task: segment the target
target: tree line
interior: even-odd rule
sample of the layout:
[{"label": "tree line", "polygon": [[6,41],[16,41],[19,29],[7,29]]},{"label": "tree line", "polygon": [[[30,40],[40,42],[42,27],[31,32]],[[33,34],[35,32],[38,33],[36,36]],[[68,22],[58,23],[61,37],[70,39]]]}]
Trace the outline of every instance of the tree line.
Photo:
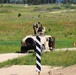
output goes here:
[{"label": "tree line", "polygon": [[64,4],[71,3],[75,3],[76,1],[76,0],[0,0],[0,3],[17,3],[15,4],[20,3],[22,3],[27,4],[25,3],[30,4],[43,4],[52,3],[56,3],[60,1],[62,1],[59,3],[66,3]]}]

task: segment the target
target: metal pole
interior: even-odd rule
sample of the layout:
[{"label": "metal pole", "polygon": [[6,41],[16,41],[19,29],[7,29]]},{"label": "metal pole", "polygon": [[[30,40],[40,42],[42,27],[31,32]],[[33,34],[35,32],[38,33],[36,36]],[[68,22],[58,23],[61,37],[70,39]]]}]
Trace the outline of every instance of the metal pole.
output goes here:
[{"label": "metal pole", "polygon": [[41,67],[41,41],[40,36],[36,36],[36,70],[38,73],[38,75],[40,75]]}]

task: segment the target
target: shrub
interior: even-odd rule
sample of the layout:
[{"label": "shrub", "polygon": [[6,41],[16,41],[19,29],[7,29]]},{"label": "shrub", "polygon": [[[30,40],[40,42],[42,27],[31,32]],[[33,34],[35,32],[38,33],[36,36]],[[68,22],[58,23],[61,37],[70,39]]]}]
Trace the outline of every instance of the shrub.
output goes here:
[{"label": "shrub", "polygon": [[53,7],[51,8],[53,9],[61,9],[61,7],[55,7],[57,6]]},{"label": "shrub", "polygon": [[3,7],[3,5],[0,5],[0,7]]}]

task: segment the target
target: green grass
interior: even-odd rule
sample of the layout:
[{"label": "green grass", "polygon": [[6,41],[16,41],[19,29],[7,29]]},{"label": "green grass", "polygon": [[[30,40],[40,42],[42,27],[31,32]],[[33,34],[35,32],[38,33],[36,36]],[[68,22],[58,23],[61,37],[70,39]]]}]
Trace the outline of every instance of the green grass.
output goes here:
[{"label": "green grass", "polygon": [[20,49],[21,41],[17,40],[14,41],[0,41],[0,52],[3,53],[5,53],[16,52],[20,51]]},{"label": "green grass", "polygon": [[[55,52],[57,51],[53,51],[51,52],[42,53],[41,56],[41,64],[43,65],[56,66],[64,66],[64,67],[76,64],[76,51],[59,51]],[[36,63],[36,57],[34,52],[33,54],[31,54],[27,56],[20,57],[16,59],[5,61],[7,62],[0,63],[0,67],[2,67],[6,66],[7,68],[7,66],[16,65],[35,65]]]},{"label": "green grass", "polygon": [[[52,66],[50,65],[57,66],[68,66],[76,64],[76,59],[75,61],[76,58],[75,53],[76,55],[76,51],[71,51],[73,52],[69,51],[70,52],[64,51],[65,52],[62,51],[60,52],[56,52],[46,53],[42,55],[42,64],[45,65],[46,65],[47,62],[47,66],[48,65]],[[48,57],[49,59],[50,60],[47,59]]]},{"label": "green grass", "polygon": [[[66,5],[58,4],[60,5],[53,5],[55,4],[51,5],[52,4],[44,5],[29,5],[28,7],[24,7],[26,6],[21,4],[20,5],[10,4],[4,4],[2,5],[4,6],[0,5],[0,53],[4,53],[13,52],[20,51],[20,47],[21,39],[28,35],[29,35],[33,34],[33,30],[32,26],[35,22],[40,21],[43,25],[44,26],[46,27],[46,34],[49,35],[47,34],[54,36],[56,39],[56,48],[59,48],[72,47],[72,43],[75,42],[76,42],[76,16],[75,18],[76,14],[76,6]],[[60,13],[56,14],[50,13],[54,11],[67,10],[72,10],[70,9],[74,9],[74,11],[68,11],[64,13]],[[20,12],[21,16],[19,18],[18,15]],[[49,30],[50,28],[50,32]]]}]

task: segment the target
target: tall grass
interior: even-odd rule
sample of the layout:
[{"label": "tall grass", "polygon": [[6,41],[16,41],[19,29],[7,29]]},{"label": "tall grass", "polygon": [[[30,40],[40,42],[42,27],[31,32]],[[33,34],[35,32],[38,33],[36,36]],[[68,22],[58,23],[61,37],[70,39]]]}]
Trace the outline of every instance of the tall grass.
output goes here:
[{"label": "tall grass", "polygon": [[[72,47],[72,43],[75,41],[76,43],[76,20],[75,15],[76,17],[76,10],[74,8],[76,8],[76,6],[73,6],[73,8],[75,11],[68,11],[64,13],[60,13],[56,14],[58,13],[54,14],[50,12],[54,11],[67,10],[72,9],[70,8],[65,8],[66,5],[53,5],[55,4],[51,5],[30,5],[27,7],[24,6],[26,5],[19,5],[5,4],[4,6],[4,4],[0,6],[0,17],[1,15],[0,20],[0,42],[2,43],[3,41],[4,45],[3,44],[0,44],[0,52],[6,50],[6,52],[10,51],[10,48],[14,50],[15,49],[15,51],[20,48],[21,39],[28,35],[29,35],[33,34],[33,30],[32,26],[35,22],[40,21],[43,25],[44,26],[46,27],[46,33],[47,35],[51,35],[55,37],[56,39],[56,48],[68,47]],[[4,44],[7,43],[7,44],[9,43],[8,47],[8,51],[6,47],[8,45]],[[21,16],[19,18],[18,15],[20,12]],[[20,41],[19,42],[15,44],[16,40]],[[12,48],[10,47],[12,46],[14,45],[14,48]],[[10,45],[11,40],[13,43]],[[6,8],[7,12],[5,10]],[[15,48],[16,47],[16,50]]]}]

